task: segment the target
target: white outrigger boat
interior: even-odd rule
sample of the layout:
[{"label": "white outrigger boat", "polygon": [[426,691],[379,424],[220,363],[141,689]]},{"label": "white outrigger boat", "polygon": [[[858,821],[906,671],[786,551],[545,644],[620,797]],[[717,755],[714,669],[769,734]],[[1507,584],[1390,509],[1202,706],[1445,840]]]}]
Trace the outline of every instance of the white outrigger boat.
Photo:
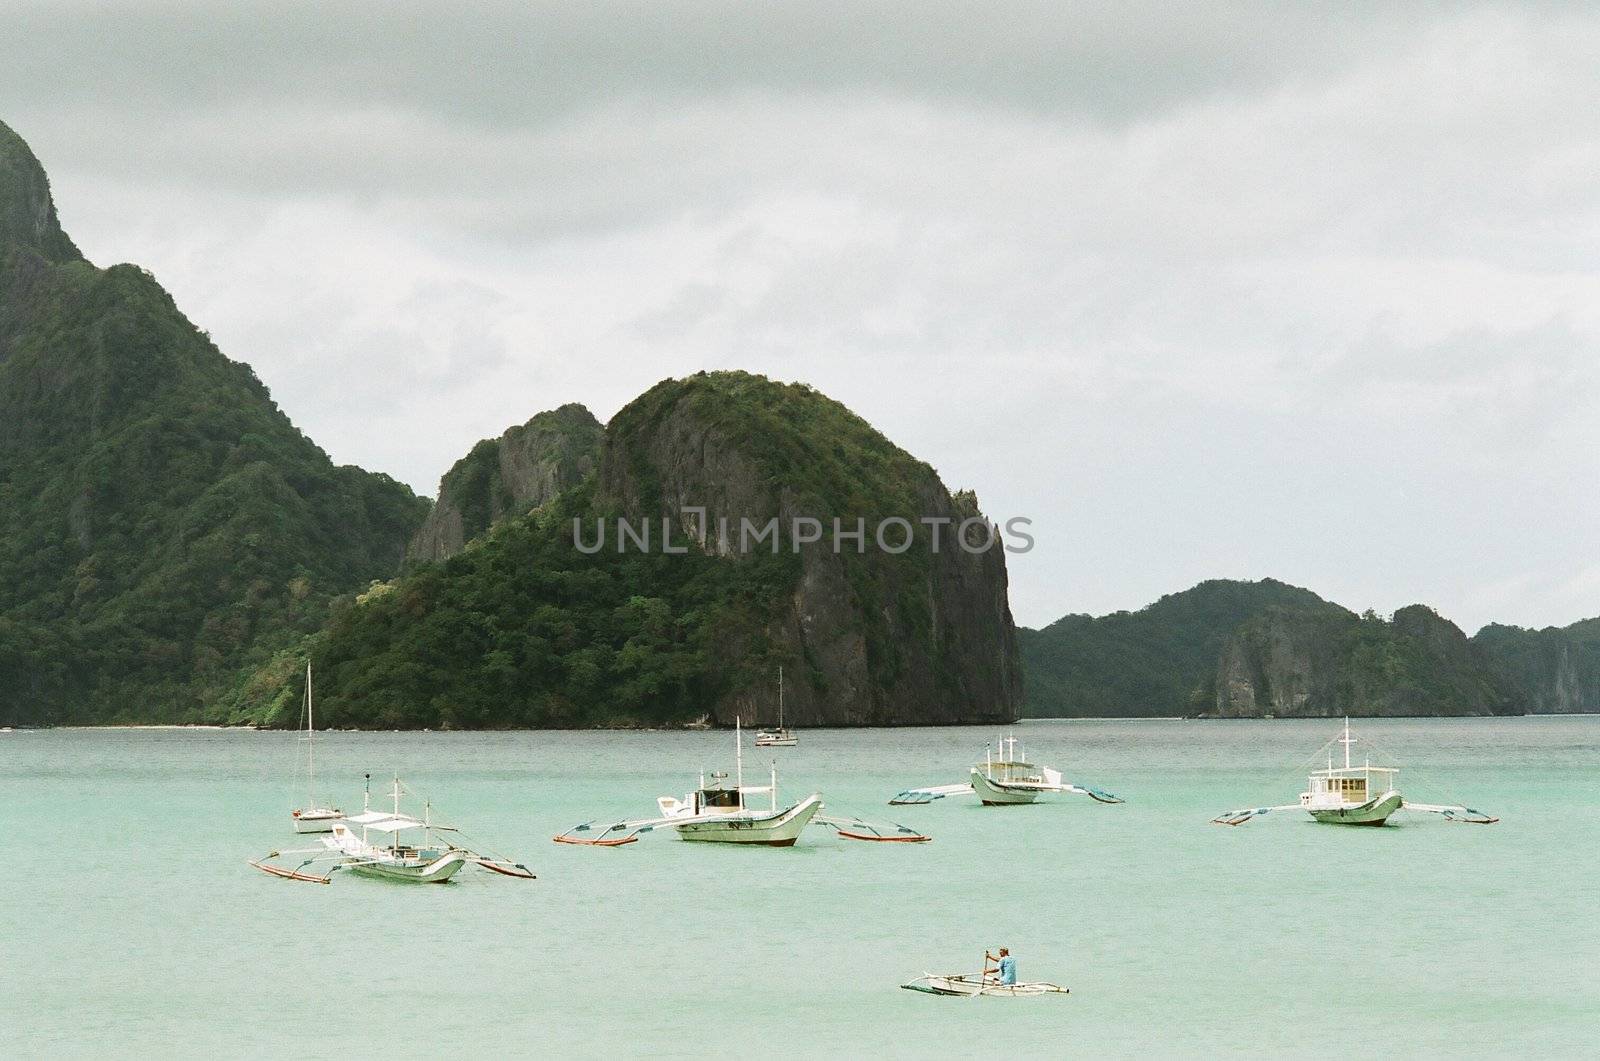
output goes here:
[{"label": "white outrigger boat", "polygon": [[[403,883],[445,883],[469,864],[520,879],[535,879],[535,875],[523,865],[504,858],[481,854],[451,841],[441,840],[436,834],[447,832],[460,835],[459,829],[432,821],[431,805],[424,802],[424,815],[420,820],[401,811],[402,784],[396,776],[393,785],[393,810],[372,810],[369,797],[364,800],[364,813],[335,822],[320,848],[273,852],[249,864],[276,877],[317,883],[330,884],[333,873],[341,871]],[[276,864],[275,860],[297,855],[309,856],[292,867]],[[326,873],[307,872],[309,867],[326,865]]]},{"label": "white outrigger boat", "polygon": [[[904,989],[943,996],[986,997],[1025,997],[1059,993],[1068,994],[1070,989],[1048,982],[1015,982],[1013,969],[1012,982],[1006,982],[1004,961],[1006,952],[1003,948],[998,956],[985,952],[984,961],[977,974],[925,974],[900,986]],[[992,968],[990,961],[997,963]]]},{"label": "white outrigger boat", "polygon": [[[822,815],[823,801],[818,792],[780,809],[775,763],[767,786],[746,786],[743,782],[742,755],[742,726],[736,718],[736,773],[731,786],[725,773],[701,774],[698,787],[681,799],[669,796],[658,797],[659,817],[626,820],[604,825],[582,823],[552,838],[556,843],[600,847],[617,847],[637,842],[643,834],[669,827],[683,840],[778,847],[792,847],[809,824],[831,827],[844,839],[907,843],[926,842],[932,838],[901,825],[877,825],[858,818],[838,818]],[[751,803],[750,797],[767,796],[766,807]]]},{"label": "white outrigger boat", "polygon": [[796,735],[784,725],[784,695],[783,670],[780,665],[778,673],[778,726],[772,729],[758,729],[753,742],[758,747],[792,747],[798,744]]},{"label": "white outrigger boat", "polygon": [[1021,982],[1009,985],[1000,983],[995,977],[978,974],[962,974],[942,975],[926,974],[900,986],[904,989],[938,995],[955,996],[1024,997],[1058,993],[1065,994],[1070,993],[1068,988],[1046,982]]},{"label": "white outrigger boat", "polygon": [[[1350,735],[1349,721],[1346,717],[1342,736],[1330,740],[1325,747],[1328,755],[1326,769],[1313,771],[1308,777],[1308,790],[1302,793],[1297,804],[1245,809],[1227,812],[1213,819],[1214,824],[1237,825],[1274,811],[1305,810],[1318,822],[1333,824],[1381,826],[1397,811],[1412,811],[1439,814],[1448,821],[1475,824],[1493,824],[1500,819],[1461,805],[1438,805],[1417,803],[1404,798],[1397,788],[1399,768],[1371,766],[1370,759],[1359,765],[1352,764],[1351,746],[1359,741]],[[1344,745],[1344,766],[1334,766],[1332,747],[1335,743]]]},{"label": "white outrigger boat", "polygon": [[904,790],[889,801],[890,805],[921,805],[952,795],[976,794],[984,806],[1033,804],[1041,794],[1066,793],[1086,795],[1100,803],[1116,804],[1125,802],[1122,798],[1096,788],[1076,785],[1066,781],[1059,771],[1027,762],[1015,736],[1000,738],[1000,754],[996,755],[992,746],[986,746],[984,762],[972,765],[969,782]]},{"label": "white outrigger boat", "polygon": [[306,745],[307,761],[307,800],[305,806],[290,810],[295,832],[302,834],[327,833],[333,831],[334,825],[344,818],[343,812],[324,799],[319,800],[316,793],[314,750],[315,736],[311,662],[308,658],[306,669],[306,683],[303,700],[303,709],[305,728],[301,741]]}]

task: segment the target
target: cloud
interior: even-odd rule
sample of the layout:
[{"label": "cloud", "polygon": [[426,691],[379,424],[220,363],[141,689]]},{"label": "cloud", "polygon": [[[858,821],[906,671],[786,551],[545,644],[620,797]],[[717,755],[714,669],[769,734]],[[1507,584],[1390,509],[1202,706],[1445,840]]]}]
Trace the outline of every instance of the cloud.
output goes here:
[{"label": "cloud", "polygon": [[451,14],[400,5],[280,5],[269,17],[197,6],[16,7],[0,49],[0,99],[51,170],[64,223],[92,258],[146,263],[226,351],[253,364],[297,422],[339,459],[395,473],[424,490],[477,439],[570,399],[608,415],[660,377],[731,365],[814,383],[981,497],[992,514],[1033,516],[1041,545],[1013,562],[1013,605],[1024,622],[1136,605],[1206,576],[1281,577],[1380,611],[1423,598],[1470,627],[1490,619],[1543,624],[1600,612],[1560,586],[1564,572],[1586,572],[1600,505],[1572,486],[1600,473],[1600,264],[1593,108],[1600,15],[1562,6],[1217,7],[1211,5],[687,4],[489,5]]}]

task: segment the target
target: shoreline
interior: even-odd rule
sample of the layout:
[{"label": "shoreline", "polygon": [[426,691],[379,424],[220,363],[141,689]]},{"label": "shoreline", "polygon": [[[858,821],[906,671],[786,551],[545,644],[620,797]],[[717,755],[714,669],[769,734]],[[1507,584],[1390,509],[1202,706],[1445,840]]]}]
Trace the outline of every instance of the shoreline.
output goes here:
[{"label": "shoreline", "polygon": [[[460,729],[381,729],[343,728],[319,730],[319,736],[346,733],[486,734],[495,733],[666,733],[731,732],[733,728],[701,725],[661,726],[612,726]],[[0,734],[45,731],[230,732],[297,733],[297,729],[236,725],[199,724],[137,724],[49,725],[0,725]],[[1037,723],[1272,722],[1325,722],[1345,716],[1243,717],[1192,716],[1062,716],[1023,718],[1000,726],[1021,726]],[[1348,716],[1366,722],[1388,720],[1434,720],[1574,718],[1600,717],[1600,712],[1542,712],[1516,715],[1388,715]],[[937,728],[984,729],[998,724],[991,722],[887,725],[831,725],[804,727],[813,731],[920,730]]]}]

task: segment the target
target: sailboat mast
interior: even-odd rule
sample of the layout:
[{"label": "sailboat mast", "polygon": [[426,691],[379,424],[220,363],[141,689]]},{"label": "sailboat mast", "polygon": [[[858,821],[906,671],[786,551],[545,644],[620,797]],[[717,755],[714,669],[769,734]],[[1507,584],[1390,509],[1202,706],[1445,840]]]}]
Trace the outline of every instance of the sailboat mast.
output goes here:
[{"label": "sailboat mast", "polygon": [[778,678],[779,692],[779,713],[778,726],[780,730],[784,728],[784,691],[783,668],[780,663]]},{"label": "sailboat mast", "polygon": [[[742,719],[736,715],[736,787],[742,791]],[[740,799],[740,805],[743,806],[742,793]]]},{"label": "sailboat mast", "polygon": [[312,664],[308,657],[306,672],[306,692],[307,726],[306,739],[308,747],[308,806],[316,807],[315,788],[314,741],[314,709],[312,679]]}]

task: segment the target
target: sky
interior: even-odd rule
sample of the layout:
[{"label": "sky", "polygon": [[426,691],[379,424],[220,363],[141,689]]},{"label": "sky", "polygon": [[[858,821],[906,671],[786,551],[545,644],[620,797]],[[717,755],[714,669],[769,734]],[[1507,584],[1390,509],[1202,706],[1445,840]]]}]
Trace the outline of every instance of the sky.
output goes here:
[{"label": "sky", "polygon": [[1019,624],[1137,607],[1206,578],[1281,578],[1358,610],[1426,603],[1460,624],[1561,625],[1600,611],[1600,8],[1560,4],[749,3],[481,3],[442,14],[437,4],[36,3],[0,0],[0,117],[28,140],[49,171],[62,223],[92,261],[146,266],[229,356],[250,363],[291,418],[338,461],[389,473],[427,494],[474,442],[571,400],[606,418],[660,378],[731,367],[810,384],[849,406],[1000,519],[1031,518],[1037,547],[1009,558],[1011,603]]}]

